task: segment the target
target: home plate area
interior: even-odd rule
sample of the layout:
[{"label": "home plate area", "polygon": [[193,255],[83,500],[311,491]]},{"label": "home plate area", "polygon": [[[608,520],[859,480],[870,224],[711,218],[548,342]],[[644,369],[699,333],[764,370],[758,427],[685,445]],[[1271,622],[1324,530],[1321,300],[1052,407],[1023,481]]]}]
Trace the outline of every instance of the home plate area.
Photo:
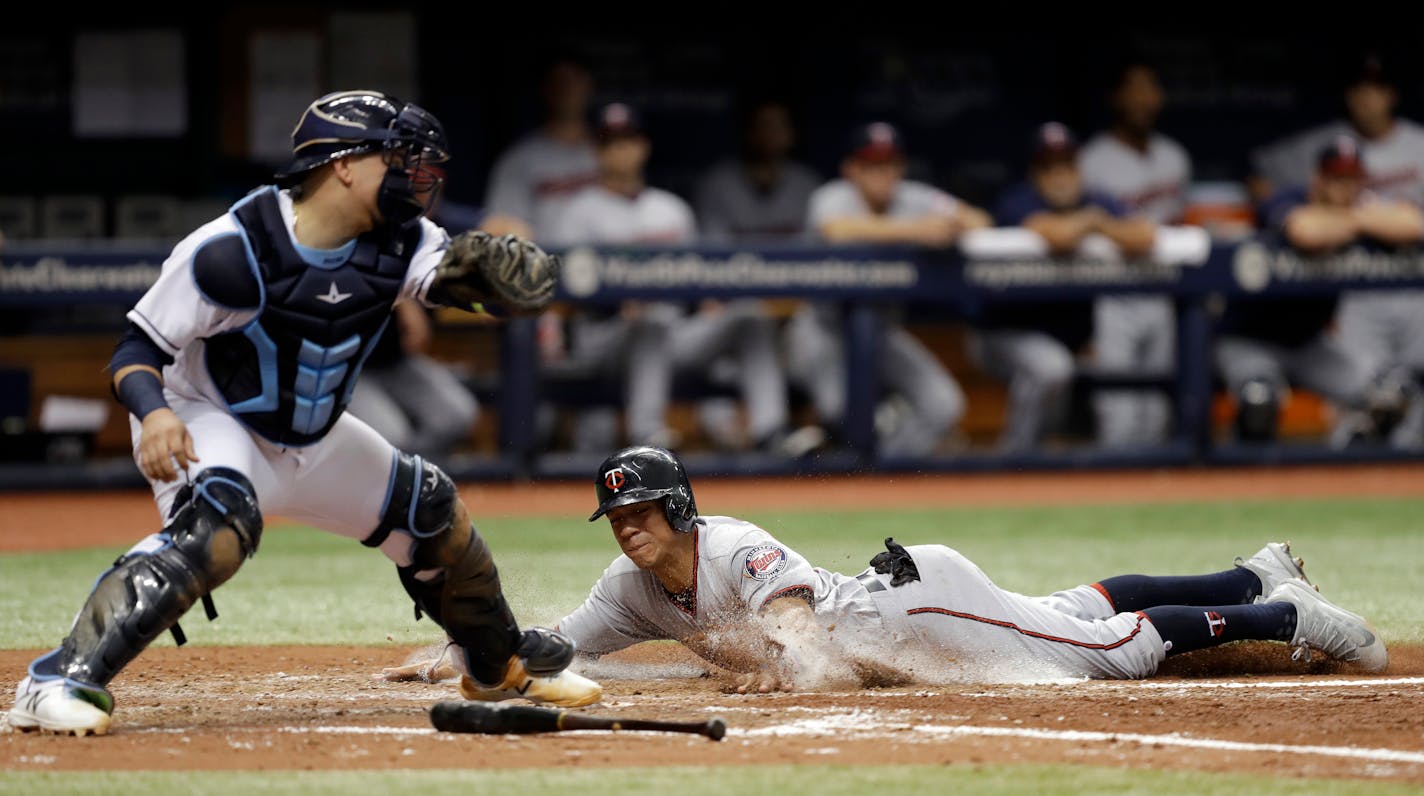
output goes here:
[{"label": "home plate area", "polygon": [[[605,685],[605,701],[581,712],[618,718],[699,721],[721,715],[730,729],[722,743],[689,734],[600,730],[528,735],[483,735],[437,732],[427,712],[437,701],[459,699],[453,683],[388,683],[371,679],[382,668],[403,662],[412,651],[397,647],[152,648],[111,685],[119,706],[110,736],[83,739],[30,733],[0,734],[0,747],[17,770],[226,770],[718,765],[824,762],[843,764],[955,764],[1060,763],[1424,782],[1424,647],[1396,645],[1388,672],[1371,677],[1337,664],[1292,662],[1284,645],[1240,644],[1174,658],[1159,676],[1145,681],[1063,681],[1043,683],[940,683],[861,691],[740,695],[727,692],[731,680],[672,644],[644,644],[584,667]],[[21,672],[36,651],[2,651],[0,672]],[[0,686],[14,689],[12,674]]]}]

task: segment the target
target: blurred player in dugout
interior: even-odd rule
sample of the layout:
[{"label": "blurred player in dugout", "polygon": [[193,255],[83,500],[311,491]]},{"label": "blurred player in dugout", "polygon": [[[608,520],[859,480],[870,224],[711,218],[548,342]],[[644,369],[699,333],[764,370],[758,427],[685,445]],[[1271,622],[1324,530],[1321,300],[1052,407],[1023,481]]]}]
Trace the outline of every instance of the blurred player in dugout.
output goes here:
[{"label": "blurred player in dugout", "polygon": [[[1002,451],[1022,451],[1036,446],[1067,419],[1077,353],[1093,334],[1093,306],[1090,300],[1022,304],[988,302],[973,320],[974,331],[969,340],[970,354],[985,371],[1009,384],[1008,423],[999,441]],[[1143,256],[1151,251],[1156,226],[1148,218],[1131,215],[1111,196],[1085,189],[1078,165],[1078,143],[1072,132],[1062,123],[1050,122],[1038,128],[1031,149],[1028,180],[1005,191],[994,214],[1000,226],[1020,226],[1041,236],[1051,256],[1075,254],[1093,237],[1104,239],[1125,256]]]},{"label": "blurred player in dugout", "polygon": [[[715,402],[701,418],[703,431],[718,447],[784,452],[789,414],[786,385],[776,348],[775,323],[758,299],[726,302],[703,301],[694,309],[675,302],[628,302],[608,312],[585,306],[572,312],[566,329],[559,325],[551,335],[546,314],[543,354],[544,366],[554,373],[599,374],[622,380],[625,399],[626,438],[638,444],[678,444],[678,435],[667,422],[676,375],[701,371],[734,384],[746,409],[746,421],[728,417]],[[692,208],[676,194],[646,185],[645,168],[652,146],[636,110],[625,103],[612,103],[600,109],[596,129],[600,181],[575,195],[548,237],[553,246],[616,244],[687,246],[698,239]],[[585,410],[576,430],[575,448],[592,451],[617,439],[616,411],[607,407]]]},{"label": "blurred player in dugout", "polygon": [[[1371,196],[1424,206],[1424,126],[1396,114],[1400,97],[1399,82],[1378,53],[1364,53],[1348,66],[1341,94],[1346,117],[1296,134],[1255,151],[1252,190],[1265,202],[1282,190],[1298,190],[1312,181],[1318,153],[1341,134],[1357,138],[1365,173],[1364,187]],[[1424,448],[1424,399],[1420,386],[1424,381],[1424,290],[1415,289],[1349,290],[1340,299],[1338,322],[1341,342],[1365,365],[1371,380],[1371,400],[1375,405],[1396,404],[1386,414],[1399,416],[1398,421],[1382,417],[1362,431],[1400,448]]]},{"label": "blurred player in dugout", "polygon": [[[1217,367],[1237,403],[1236,436],[1249,442],[1273,439],[1289,385],[1298,385],[1321,395],[1341,410],[1330,438],[1335,446],[1347,445],[1360,430],[1358,422],[1371,416],[1370,393],[1371,374],[1367,362],[1357,357],[1342,341],[1333,326],[1340,300],[1338,296],[1279,299],[1239,299],[1228,302],[1219,320],[1214,355]],[[1308,186],[1281,191],[1265,206],[1263,240],[1290,246],[1306,254],[1323,254],[1351,248],[1386,249],[1417,245],[1424,237],[1424,213],[1412,202],[1387,199],[1366,189],[1368,177],[1360,141],[1341,133],[1318,152],[1316,170]]]},{"label": "blurred player in dugout", "polygon": [[[808,203],[808,236],[833,244],[905,244],[942,248],[952,246],[964,230],[990,226],[988,214],[927,183],[906,179],[907,155],[899,129],[881,120],[854,129],[839,178],[819,187]],[[886,397],[877,416],[878,449],[885,456],[915,456],[933,453],[958,423],[965,410],[965,394],[941,361],[892,314],[885,315],[877,373]],[[834,303],[816,302],[801,306],[786,329],[791,378],[810,395],[824,424],[836,430],[844,428],[848,381],[841,311]]]},{"label": "blurred player in dugout", "polygon": [[543,243],[556,228],[558,218],[575,194],[598,182],[598,164],[593,135],[588,122],[589,103],[595,88],[591,71],[581,57],[571,52],[560,52],[550,57],[543,70],[540,92],[546,116],[539,127],[521,137],[496,160],[492,168],[485,204],[490,213],[512,216],[528,223],[534,240]]},{"label": "blurred player in dugout", "polygon": [[[1144,217],[1159,225],[1181,224],[1192,174],[1191,157],[1179,143],[1156,129],[1166,99],[1156,68],[1141,59],[1128,59],[1114,71],[1109,98],[1113,116],[1111,126],[1086,141],[1077,160],[1084,188],[1113,197],[1127,213]],[[1093,325],[1093,359],[1098,368],[1117,373],[1172,373],[1175,361],[1175,312],[1169,295],[1105,295],[1095,302]],[[1160,443],[1166,440],[1171,424],[1171,401],[1162,391],[1139,389],[1100,389],[1093,397],[1098,444],[1108,447],[1133,447]]]},{"label": "blurred player in dugout", "polygon": [[[463,384],[456,370],[430,354],[436,328],[431,313],[413,302],[399,304],[367,359],[346,410],[369,424],[396,447],[439,461],[457,450],[469,436],[479,415],[479,404],[474,394]],[[475,228],[495,236],[510,234],[529,239],[533,233],[523,219],[451,200],[443,191],[437,194],[427,215],[453,235]],[[443,167],[429,166],[431,173],[445,180]]]}]

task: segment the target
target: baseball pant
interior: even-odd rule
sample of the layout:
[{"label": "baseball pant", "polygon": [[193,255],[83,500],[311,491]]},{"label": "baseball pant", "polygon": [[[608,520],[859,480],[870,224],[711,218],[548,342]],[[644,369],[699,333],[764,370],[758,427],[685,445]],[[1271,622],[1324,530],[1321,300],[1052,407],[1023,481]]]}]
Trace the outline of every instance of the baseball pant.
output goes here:
[{"label": "baseball pant", "polygon": [[[879,440],[879,452],[885,455],[918,456],[934,453],[945,433],[955,426],[964,414],[966,401],[963,391],[938,358],[906,329],[887,318],[882,328],[878,362],[882,393],[900,396],[908,406],[908,415]],[[840,426],[845,420],[848,380],[843,326],[840,312],[832,305],[806,304],[797,311],[786,328],[790,375],[806,389],[824,423]]]},{"label": "baseball pant", "polygon": [[[1099,368],[1115,373],[1171,372],[1174,363],[1175,331],[1174,311],[1170,299],[1158,296],[1112,295],[1096,300],[1094,310],[1094,357]],[[1141,389],[1101,389],[1093,397],[1099,444],[1105,447],[1128,447],[1158,444],[1166,440],[1171,420],[1171,402],[1163,392]]]},{"label": "baseball pant", "polygon": [[998,445],[1002,451],[1023,451],[1035,447],[1047,433],[1059,427],[1065,421],[1071,396],[1070,389],[1075,367],[1073,354],[1063,343],[1046,333],[1025,329],[977,330],[969,339],[971,356],[989,374],[1008,384],[1009,395],[1006,425]]},{"label": "baseball pant", "polygon": [[1369,377],[1368,372],[1332,334],[1322,333],[1303,345],[1291,347],[1247,337],[1224,335],[1217,340],[1214,350],[1216,364],[1227,387],[1233,395],[1238,393],[1245,383],[1253,379],[1264,380],[1273,386],[1279,395],[1283,395],[1291,383],[1320,394],[1339,407],[1359,408]]},{"label": "baseball pant", "polygon": [[753,441],[763,440],[784,429],[789,419],[786,379],[779,360],[775,321],[766,312],[761,302],[754,300],[732,301],[715,310],[703,310],[670,319],[669,339],[674,370],[680,372],[709,371],[722,361],[730,366],[727,370],[737,383],[747,412],[747,432]]},{"label": "baseball pant", "polygon": [[[189,475],[210,467],[230,467],[245,475],[254,486],[259,508],[265,517],[281,517],[357,540],[367,538],[379,523],[395,466],[395,448],[364,422],[349,413],[342,415],[328,434],[316,443],[303,447],[280,447],[251,433],[225,409],[203,398],[184,396],[165,389],[165,398],[191,434],[198,461],[190,466]],[[409,565],[413,538],[403,533],[393,533],[379,549],[400,566]],[[175,498],[184,481],[180,479],[166,483],[149,479],[161,518],[167,518]],[[131,414],[130,420],[135,462],[139,461],[141,425]]]},{"label": "baseball pant", "polygon": [[1152,676],[1166,657],[1163,640],[1146,616],[1136,613],[1116,613],[1101,594],[1087,585],[1046,597],[1029,597],[999,588],[975,564],[956,551],[943,545],[908,546],[920,579],[897,587],[888,586],[888,576],[876,575],[887,588],[870,590],[888,631],[904,645],[929,655],[916,656],[921,663],[939,656],[947,670],[978,680],[1013,681],[1068,678],[1133,679]]},{"label": "baseball pant", "polygon": [[429,458],[446,456],[468,435],[478,416],[478,402],[446,365],[426,356],[417,354],[404,357],[387,367],[363,369],[346,411],[363,420],[397,448]]},{"label": "baseball pant", "polygon": [[[1417,382],[1424,378],[1424,291],[1412,290],[1349,291],[1342,296],[1338,319],[1341,339],[1367,370],[1371,380],[1379,379],[1395,367],[1407,369]],[[1403,448],[1424,447],[1424,398],[1416,395],[1407,407],[1403,419],[1390,435],[1391,445]]]},{"label": "baseball pant", "polygon": [[[665,324],[660,318],[677,310],[650,303],[631,316],[620,315],[607,318],[577,317],[570,322],[571,346],[567,359],[544,367],[549,374],[579,377],[599,376],[622,384],[625,418],[628,440],[638,444],[664,444],[669,438],[665,417],[671,383],[671,354],[665,338]],[[618,408],[597,406],[581,409],[574,435],[574,448],[584,452],[604,452],[618,446]]]}]

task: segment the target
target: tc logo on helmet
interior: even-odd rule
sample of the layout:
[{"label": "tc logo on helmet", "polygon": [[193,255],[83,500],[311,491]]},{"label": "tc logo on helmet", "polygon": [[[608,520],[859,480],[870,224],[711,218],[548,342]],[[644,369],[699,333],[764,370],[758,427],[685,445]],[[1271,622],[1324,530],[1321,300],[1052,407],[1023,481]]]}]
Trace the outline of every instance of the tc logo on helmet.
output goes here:
[{"label": "tc logo on helmet", "polygon": [[617,493],[626,482],[626,476],[620,467],[609,471],[604,474],[604,483],[607,488]]}]

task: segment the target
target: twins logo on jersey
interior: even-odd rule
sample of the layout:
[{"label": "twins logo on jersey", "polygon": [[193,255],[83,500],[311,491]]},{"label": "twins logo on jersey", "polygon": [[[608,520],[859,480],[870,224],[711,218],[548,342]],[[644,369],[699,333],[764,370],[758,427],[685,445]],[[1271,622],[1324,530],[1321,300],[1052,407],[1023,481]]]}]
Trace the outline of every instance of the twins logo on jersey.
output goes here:
[{"label": "twins logo on jersey", "polygon": [[763,545],[753,549],[748,553],[744,567],[746,577],[762,580],[768,580],[774,577],[784,569],[787,563],[787,556],[783,549],[775,545]]}]

